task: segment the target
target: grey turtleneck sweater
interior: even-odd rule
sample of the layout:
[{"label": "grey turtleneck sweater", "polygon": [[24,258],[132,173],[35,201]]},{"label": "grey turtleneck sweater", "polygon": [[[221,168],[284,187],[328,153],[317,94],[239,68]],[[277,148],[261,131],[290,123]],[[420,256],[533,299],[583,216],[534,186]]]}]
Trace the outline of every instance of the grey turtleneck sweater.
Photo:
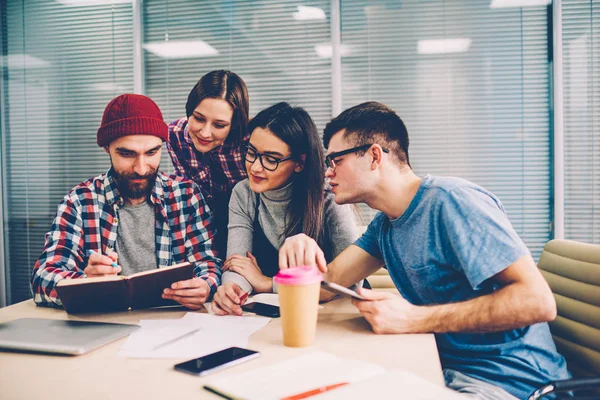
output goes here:
[{"label": "grey turtleneck sweater", "polygon": [[[248,251],[252,252],[253,236],[253,222],[255,217],[256,195],[250,188],[248,178],[237,184],[233,189],[229,207],[228,242],[227,257],[237,254],[245,256]],[[327,189],[324,202],[325,212],[325,243],[329,244],[330,248],[323,248],[324,253],[332,255],[328,263],[358,238],[359,234],[353,212],[350,206],[346,205],[342,206],[335,203],[333,194]],[[266,237],[275,248],[279,249],[285,240],[285,216],[287,207],[291,197],[292,184],[290,183],[282,188],[261,193],[259,197],[258,221]],[[243,276],[231,271],[225,271],[222,278],[222,283],[234,282],[247,292],[252,291],[252,286]]]}]

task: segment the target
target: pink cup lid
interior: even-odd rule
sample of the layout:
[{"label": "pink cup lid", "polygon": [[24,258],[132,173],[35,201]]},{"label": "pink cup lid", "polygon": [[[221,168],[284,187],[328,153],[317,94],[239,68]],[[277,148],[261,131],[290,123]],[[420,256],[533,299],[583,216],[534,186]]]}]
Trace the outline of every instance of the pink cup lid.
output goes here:
[{"label": "pink cup lid", "polygon": [[306,285],[321,282],[323,279],[322,275],[316,267],[312,266],[302,266],[298,267],[290,268],[280,270],[274,278],[275,283],[279,285]]}]

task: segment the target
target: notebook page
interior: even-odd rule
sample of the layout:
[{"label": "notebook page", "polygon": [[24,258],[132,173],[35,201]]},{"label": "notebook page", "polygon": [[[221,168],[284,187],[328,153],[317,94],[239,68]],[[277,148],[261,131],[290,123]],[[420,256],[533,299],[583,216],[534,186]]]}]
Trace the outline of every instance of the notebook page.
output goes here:
[{"label": "notebook page", "polygon": [[263,400],[276,399],[301,393],[317,388],[343,382],[356,382],[382,373],[386,370],[378,365],[360,361],[342,358],[324,352],[313,352],[268,366],[211,381],[206,385],[217,390],[232,396],[252,400]]},{"label": "notebook page", "polygon": [[471,395],[466,396],[443,386],[437,385],[427,380],[408,371],[396,370],[392,370],[385,373],[377,375],[359,382],[320,394],[313,397],[316,400],[363,400],[371,398],[389,398],[393,397],[405,400],[460,400],[466,397],[471,399]]}]

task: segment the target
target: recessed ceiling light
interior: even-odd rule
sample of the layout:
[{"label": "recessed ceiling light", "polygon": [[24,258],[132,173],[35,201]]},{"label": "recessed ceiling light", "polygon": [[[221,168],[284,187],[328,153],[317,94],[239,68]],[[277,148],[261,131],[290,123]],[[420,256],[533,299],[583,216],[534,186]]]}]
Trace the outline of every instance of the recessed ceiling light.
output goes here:
[{"label": "recessed ceiling light", "polygon": [[327,18],[323,9],[317,7],[301,6],[297,6],[298,11],[293,13],[293,18],[296,20],[323,20]]},{"label": "recessed ceiling light", "polygon": [[132,3],[133,0],[55,0],[61,4],[71,6],[83,6],[102,5],[106,5],[122,3]]},{"label": "recessed ceiling light", "polygon": [[27,54],[11,54],[6,56],[0,56],[0,65],[5,67],[18,69],[29,68],[35,68],[46,67],[50,65],[51,63],[43,59],[38,58]]},{"label": "recessed ceiling light", "polygon": [[458,38],[454,39],[449,39],[427,40],[419,40],[417,48],[419,54],[434,54],[455,53],[466,52],[469,50],[471,43],[471,39],[463,38]]},{"label": "recessed ceiling light", "polygon": [[163,58],[175,59],[184,58],[192,58],[214,56],[219,54],[218,50],[202,40],[198,40],[194,41],[169,41],[153,42],[144,44],[143,48],[157,56]]},{"label": "recessed ceiling light", "polygon": [[490,8],[506,8],[521,7],[544,6],[551,4],[552,0],[492,0],[490,4]]},{"label": "recessed ceiling light", "polygon": [[[332,48],[331,44],[324,43],[326,44],[319,44],[314,47],[316,52],[319,57],[326,58],[332,58]],[[340,45],[340,56],[347,56],[351,54],[353,50],[351,46],[343,44]]]}]

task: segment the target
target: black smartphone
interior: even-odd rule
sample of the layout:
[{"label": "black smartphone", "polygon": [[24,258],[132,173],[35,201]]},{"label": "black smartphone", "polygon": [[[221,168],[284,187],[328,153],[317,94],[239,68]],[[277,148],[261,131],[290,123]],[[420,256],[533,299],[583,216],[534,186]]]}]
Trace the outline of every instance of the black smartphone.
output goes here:
[{"label": "black smartphone", "polygon": [[344,296],[354,298],[360,300],[367,300],[355,291],[335,283],[331,282],[321,281],[321,287],[326,290]]},{"label": "black smartphone", "polygon": [[257,302],[246,304],[242,306],[242,310],[255,313],[258,315],[274,318],[280,317],[280,312],[279,307],[273,305]]},{"label": "black smartphone", "polygon": [[253,359],[259,356],[259,352],[247,349],[236,347],[232,347],[194,359],[177,364],[174,367],[176,370],[189,373],[194,375],[203,376],[221,369],[239,364],[246,361]]}]

